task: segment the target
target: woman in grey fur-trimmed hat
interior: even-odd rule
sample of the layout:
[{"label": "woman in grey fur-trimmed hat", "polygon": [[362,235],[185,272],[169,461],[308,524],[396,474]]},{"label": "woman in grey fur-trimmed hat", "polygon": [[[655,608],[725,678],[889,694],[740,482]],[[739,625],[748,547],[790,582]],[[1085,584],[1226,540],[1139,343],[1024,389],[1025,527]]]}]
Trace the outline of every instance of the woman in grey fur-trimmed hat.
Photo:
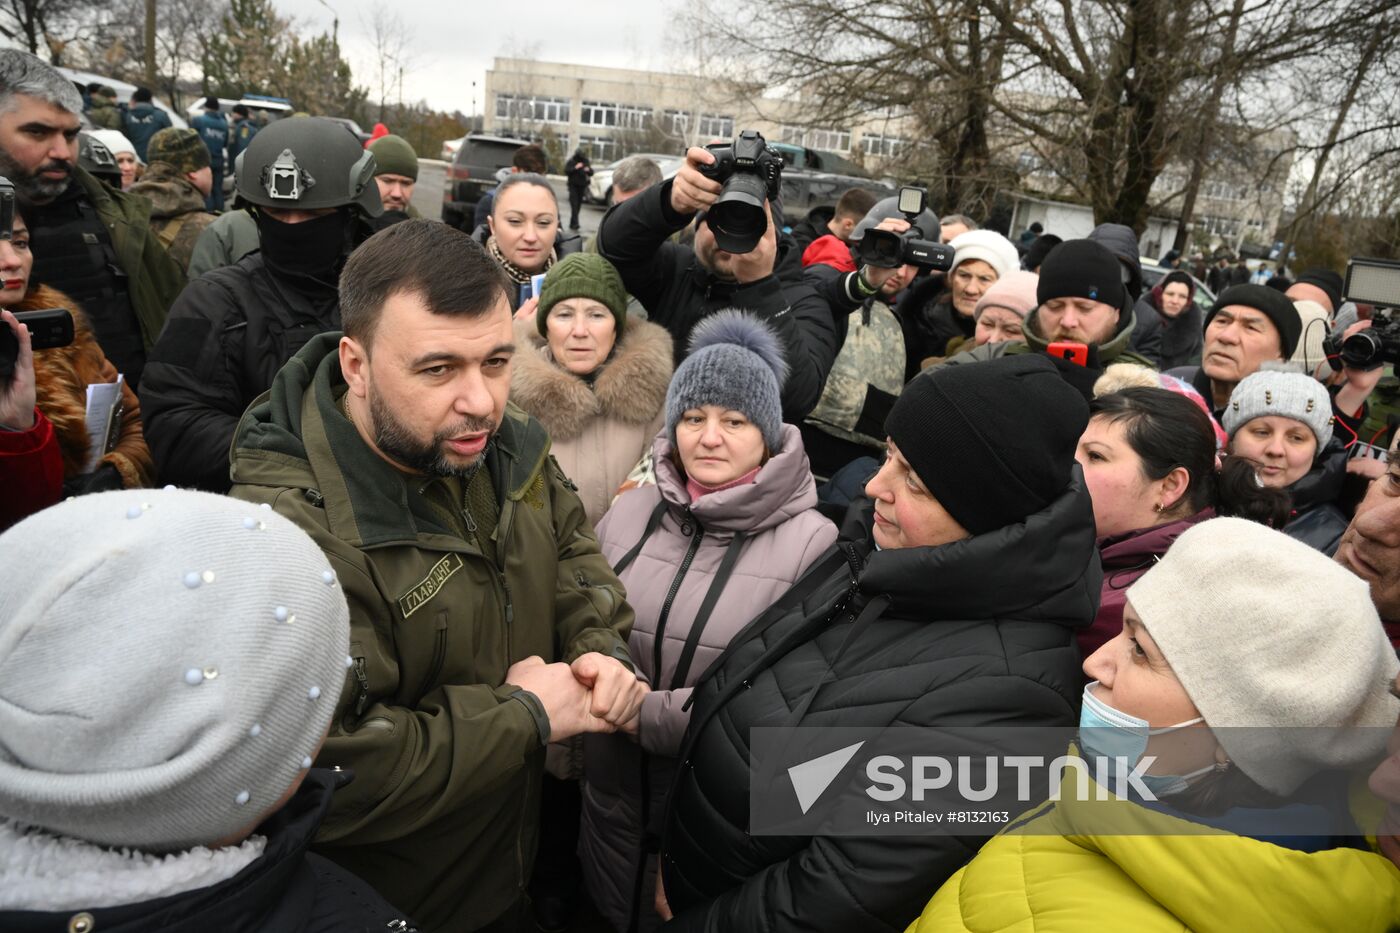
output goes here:
[{"label": "woman in grey fur-trimmed hat", "polygon": [[1337,505],[1346,476],[1347,452],[1333,434],[1334,420],[1331,399],[1325,386],[1302,373],[1264,370],[1246,377],[1234,388],[1221,420],[1228,435],[1230,454],[1253,461],[1260,485],[1286,489],[1292,497],[1292,516],[1282,531],[1331,557],[1349,521]]},{"label": "woman in grey fur-trimmed hat", "polygon": [[783,423],[779,397],[787,368],[778,338],[765,323],[738,311],[722,311],[703,320],[693,331],[689,355],[677,369],[667,393],[663,427],[652,446],[657,482],[623,493],[597,527],[601,549],[617,570],[636,614],[628,649],[652,688],[632,726],[636,736],[596,736],[585,740],[581,861],[598,910],[618,929],[653,930],[660,922],[653,908],[655,859],[632,860],[621,853],[640,853],[648,816],[663,813],[676,753],[691,714],[683,705],[694,685],[737,632],[791,586],[836,539],[836,527],[817,512],[815,484],[797,427]]}]

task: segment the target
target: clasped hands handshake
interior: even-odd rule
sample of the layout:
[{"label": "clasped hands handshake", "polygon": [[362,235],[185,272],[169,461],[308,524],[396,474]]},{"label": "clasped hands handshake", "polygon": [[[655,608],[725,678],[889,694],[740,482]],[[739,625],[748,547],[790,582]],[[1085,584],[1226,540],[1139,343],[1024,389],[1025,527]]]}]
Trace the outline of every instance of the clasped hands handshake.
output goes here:
[{"label": "clasped hands handshake", "polygon": [[531,692],[544,707],[549,719],[551,742],[559,742],[582,733],[637,732],[642,699],[650,689],[618,660],[596,652],[582,654],[571,665],[562,662],[546,663],[540,656],[531,656],[512,665],[506,674],[506,682]]}]

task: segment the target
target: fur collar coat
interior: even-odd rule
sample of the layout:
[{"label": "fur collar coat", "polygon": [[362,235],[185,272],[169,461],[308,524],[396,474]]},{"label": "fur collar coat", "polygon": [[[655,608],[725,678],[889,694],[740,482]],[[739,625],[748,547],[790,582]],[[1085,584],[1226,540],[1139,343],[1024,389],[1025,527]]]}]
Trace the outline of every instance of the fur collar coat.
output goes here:
[{"label": "fur collar coat", "polygon": [[662,423],[666,393],[674,367],[671,335],[664,327],[630,317],[613,353],[590,382],[555,363],[533,320],[515,323],[518,351],[513,365],[510,400],[538,420],[550,434],[551,450],[567,477],[576,484],[590,522],[596,524],[607,509],[620,485],[647,451]]}]

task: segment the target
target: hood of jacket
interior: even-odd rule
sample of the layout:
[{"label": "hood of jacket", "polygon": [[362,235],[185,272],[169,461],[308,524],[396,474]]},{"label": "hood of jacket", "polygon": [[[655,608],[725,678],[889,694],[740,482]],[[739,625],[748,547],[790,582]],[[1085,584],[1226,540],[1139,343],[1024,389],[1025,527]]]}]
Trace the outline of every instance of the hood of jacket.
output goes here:
[{"label": "hood of jacket", "polygon": [[[1130,309],[1120,314],[1120,319],[1116,330],[1110,339],[1098,345],[1098,354],[1100,363],[1105,366],[1129,350],[1136,321],[1136,313]],[[1038,320],[1039,308],[1035,308],[1026,318],[1026,324],[1023,329],[1026,345],[1035,352],[1047,352],[1050,342],[1041,335]]]},{"label": "hood of jacket", "polygon": [[576,439],[595,417],[642,425],[651,424],[663,408],[674,365],[672,338],[666,329],[644,320],[629,318],[622,336],[608,360],[597,371],[592,384],[554,362],[545,339],[539,333],[534,320],[515,322],[516,344],[521,348],[514,358],[511,376],[511,401],[535,417],[555,442]]},{"label": "hood of jacket", "polygon": [[1346,477],[1347,451],[1340,441],[1334,437],[1318,456],[1312,469],[1288,488],[1292,501],[1292,507],[1295,513],[1305,512],[1319,505],[1336,502],[1341,496]]},{"label": "hood of jacket", "polygon": [[857,267],[850,244],[831,234],[824,234],[813,240],[802,254],[802,264],[806,266],[821,264],[830,266],[842,272],[855,272]]},{"label": "hood of jacket", "polygon": [[1166,552],[1174,541],[1189,528],[1202,521],[1215,517],[1215,510],[1208,508],[1195,514],[1176,521],[1097,539],[1102,565],[1105,573],[1115,570],[1147,565]]},{"label": "hood of jacket", "polygon": [[1140,251],[1140,247],[1136,236],[1131,228],[1123,224],[1105,223],[1097,226],[1090,234],[1088,239],[1096,241],[1110,251],[1129,271],[1130,281],[1124,286],[1129,292],[1127,304],[1131,305],[1143,293]]},{"label": "hood of jacket", "polygon": [[[156,929],[186,933],[262,928],[281,898],[289,892],[313,838],[331,803],[333,790],[350,779],[348,774],[314,768],[286,805],[262,823],[251,837],[239,846],[216,850],[198,848],[162,857],[126,850],[113,850],[41,833],[8,839],[0,864],[19,858],[28,859],[20,866],[27,890],[14,892],[28,898],[54,896],[67,900],[63,909],[0,906],[0,926],[9,933],[70,930],[69,921],[75,911],[85,910],[94,916],[94,930],[110,933],[133,933]],[[10,888],[1,869],[0,888]]]},{"label": "hood of jacket", "polygon": [[[1067,489],[1044,509],[1019,522],[985,534],[939,546],[874,550],[871,541],[873,501],[862,498],[852,504],[840,537],[855,538],[871,548],[859,578],[859,588],[869,596],[886,595],[896,613],[931,620],[1007,617],[1079,627],[1088,625],[1097,611],[1102,573],[1095,544],[1095,527],[1092,506],[1081,468],[1076,463]],[[1015,586],[999,586],[988,582],[1013,577]]]},{"label": "hood of jacket", "polygon": [[687,491],[685,477],[672,458],[674,448],[665,429],[656,437],[653,448],[657,486],[662,498],[677,510],[689,510],[705,528],[752,534],[778,526],[794,516],[814,508],[818,503],[815,483],[799,430],[790,423],[782,426],[782,450],[763,465],[753,482],[707,494],[693,504]]},{"label": "hood of jacket", "polygon": [[[370,449],[340,410],[337,400],[346,389],[338,358],[339,331],[316,335],[280,370],[270,390],[258,398],[244,414],[234,435],[231,472],[233,483],[333,492],[324,502],[330,532],[358,549],[385,544],[421,544],[455,551],[461,543],[422,496],[409,496],[403,474]],[[520,501],[537,480],[548,458],[548,438],[541,425],[510,403],[485,455],[499,497]]]},{"label": "hood of jacket", "polygon": [[154,161],[149,164],[141,179],[130,187],[129,193],[144,196],[151,201],[151,217],[157,219],[169,218],[187,213],[206,210],[204,197],[193,184],[171,165],[161,161]]}]

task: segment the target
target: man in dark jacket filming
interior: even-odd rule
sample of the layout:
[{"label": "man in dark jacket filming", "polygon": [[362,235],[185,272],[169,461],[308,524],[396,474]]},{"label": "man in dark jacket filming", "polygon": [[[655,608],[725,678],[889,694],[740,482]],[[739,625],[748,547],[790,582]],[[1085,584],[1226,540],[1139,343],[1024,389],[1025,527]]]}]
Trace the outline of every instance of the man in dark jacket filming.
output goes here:
[{"label": "man in dark jacket filming", "polygon": [[220,493],[229,489],[229,449],[239,417],[257,396],[268,389],[279,368],[316,334],[340,328],[337,277],[347,255],[369,231],[365,221],[382,213],[373,157],[343,125],[319,118],[298,118],[281,121],[258,134],[236,163],[238,192],[253,208],[262,248],[231,266],[215,269],[190,283],[172,306],[169,320],[150,356],[140,394],[146,435],[163,481]]},{"label": "man in dark jacket filming", "polygon": [[749,311],[770,324],[785,342],[790,371],[781,396],[785,420],[797,424],[817,403],[839,346],[831,308],[814,287],[803,281],[795,245],[790,238],[780,238],[767,202],[768,224],[757,246],[749,253],[732,253],[720,248],[703,216],[697,224],[693,249],[670,242],[669,237],[716,203],[724,186],[701,173],[700,166],[712,164],[715,157],[705,149],[691,148],[677,175],[612,208],[603,218],[596,240],[597,251],[617,267],[627,289],[646,309],[650,320],[670,330],[679,354],[685,351],[691,330],[702,318],[720,309],[737,308]]}]

